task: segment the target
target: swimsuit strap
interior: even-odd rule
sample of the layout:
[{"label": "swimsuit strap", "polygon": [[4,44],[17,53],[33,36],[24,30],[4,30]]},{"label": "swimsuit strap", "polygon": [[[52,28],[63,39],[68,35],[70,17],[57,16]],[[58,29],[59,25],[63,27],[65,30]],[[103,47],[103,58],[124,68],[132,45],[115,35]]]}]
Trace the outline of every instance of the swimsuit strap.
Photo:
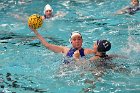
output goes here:
[{"label": "swimsuit strap", "polygon": [[[67,54],[66,56],[71,57],[72,57],[74,53],[77,49],[75,48],[71,48]],[[84,51],[84,49],[82,48],[79,50],[81,57],[85,56]]]},{"label": "swimsuit strap", "polygon": [[71,48],[67,54],[66,56],[71,57],[72,57],[74,53],[77,49],[73,48]]},{"label": "swimsuit strap", "polygon": [[84,51],[84,49],[82,48],[79,50],[81,57],[85,56]]},{"label": "swimsuit strap", "polygon": [[[67,54],[66,56],[69,57],[73,57],[74,52],[78,49],[74,48],[71,48]],[[81,57],[85,56],[84,51],[84,49],[82,48],[79,50]],[[66,60],[65,58],[63,63],[65,64],[69,64],[71,62],[67,59]]]},{"label": "swimsuit strap", "polygon": [[44,16],[45,20],[47,18],[45,14]]}]

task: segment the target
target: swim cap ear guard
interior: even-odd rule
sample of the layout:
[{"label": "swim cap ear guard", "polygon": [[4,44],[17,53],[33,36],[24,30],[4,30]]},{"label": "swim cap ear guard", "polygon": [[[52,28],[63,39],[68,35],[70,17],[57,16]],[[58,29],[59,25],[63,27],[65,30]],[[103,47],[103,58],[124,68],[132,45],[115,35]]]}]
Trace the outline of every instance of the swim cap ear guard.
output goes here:
[{"label": "swim cap ear guard", "polygon": [[98,49],[97,47],[98,52],[105,52],[110,50],[111,48],[111,43],[109,41],[105,40],[97,40]]},{"label": "swim cap ear guard", "polygon": [[71,40],[75,35],[79,35],[82,39],[82,36],[80,32],[79,31],[75,31],[71,33],[69,40],[70,43],[72,43]]},{"label": "swim cap ear guard", "polygon": [[69,42],[72,43],[71,40],[71,38],[69,38]]}]

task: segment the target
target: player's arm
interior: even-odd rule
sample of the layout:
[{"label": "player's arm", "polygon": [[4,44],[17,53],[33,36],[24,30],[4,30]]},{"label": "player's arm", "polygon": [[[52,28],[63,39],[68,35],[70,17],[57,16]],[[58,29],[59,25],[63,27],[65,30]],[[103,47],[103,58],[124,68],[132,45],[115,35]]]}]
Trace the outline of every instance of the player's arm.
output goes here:
[{"label": "player's arm", "polygon": [[47,49],[54,51],[52,52],[62,53],[66,53],[65,50],[66,52],[66,47],[54,45],[55,44],[50,44],[39,34],[37,30],[30,27],[30,29],[34,32],[37,37],[45,47],[49,48]]}]

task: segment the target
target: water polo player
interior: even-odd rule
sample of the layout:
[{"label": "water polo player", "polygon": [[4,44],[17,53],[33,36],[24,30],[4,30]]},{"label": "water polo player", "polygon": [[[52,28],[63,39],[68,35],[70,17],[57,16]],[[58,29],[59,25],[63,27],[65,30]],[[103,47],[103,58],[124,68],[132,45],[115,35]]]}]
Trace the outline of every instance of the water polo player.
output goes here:
[{"label": "water polo player", "polygon": [[73,45],[71,46],[73,47],[69,48],[65,46],[60,46],[48,43],[38,32],[37,30],[30,27],[30,29],[34,32],[37,37],[45,47],[49,48],[48,49],[53,51],[54,52],[58,53],[62,53],[68,57],[73,57],[73,55],[75,51],[79,51],[81,57],[85,56],[85,55],[94,53],[95,52],[91,49],[85,48],[86,49],[82,48],[83,38],[82,40],[82,35],[78,32],[74,32],[72,33],[70,39],[70,43]]}]

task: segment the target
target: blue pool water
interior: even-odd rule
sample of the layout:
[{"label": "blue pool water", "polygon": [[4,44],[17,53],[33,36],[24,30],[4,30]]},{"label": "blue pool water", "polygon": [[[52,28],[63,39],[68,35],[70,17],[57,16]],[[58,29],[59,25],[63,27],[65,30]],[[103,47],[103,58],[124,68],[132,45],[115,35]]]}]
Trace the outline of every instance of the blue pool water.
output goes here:
[{"label": "blue pool water", "polygon": [[[114,12],[123,7],[129,4],[129,0],[24,0],[24,3],[18,2],[21,0],[0,0],[0,65],[0,93],[65,93],[140,93],[140,19],[140,14],[139,10],[135,15],[113,15]],[[112,49],[107,53],[112,54],[116,54],[128,57],[115,59],[110,62],[117,65],[116,69],[102,68],[98,68],[92,64],[88,62],[85,64],[75,64],[63,65],[64,56],[60,54],[55,53],[45,48],[39,41],[35,36],[33,32],[30,31],[27,25],[27,17],[33,14],[38,14],[43,15],[43,11],[44,7],[48,2],[52,6],[54,10],[54,14],[61,11],[65,16],[45,20],[42,27],[38,29],[39,32],[49,43],[71,47],[69,41],[69,36],[72,31],[80,31],[83,36],[84,41],[83,43],[83,47],[92,48],[93,42],[99,39],[108,39],[112,44]],[[87,58],[91,56],[90,54]]]}]

